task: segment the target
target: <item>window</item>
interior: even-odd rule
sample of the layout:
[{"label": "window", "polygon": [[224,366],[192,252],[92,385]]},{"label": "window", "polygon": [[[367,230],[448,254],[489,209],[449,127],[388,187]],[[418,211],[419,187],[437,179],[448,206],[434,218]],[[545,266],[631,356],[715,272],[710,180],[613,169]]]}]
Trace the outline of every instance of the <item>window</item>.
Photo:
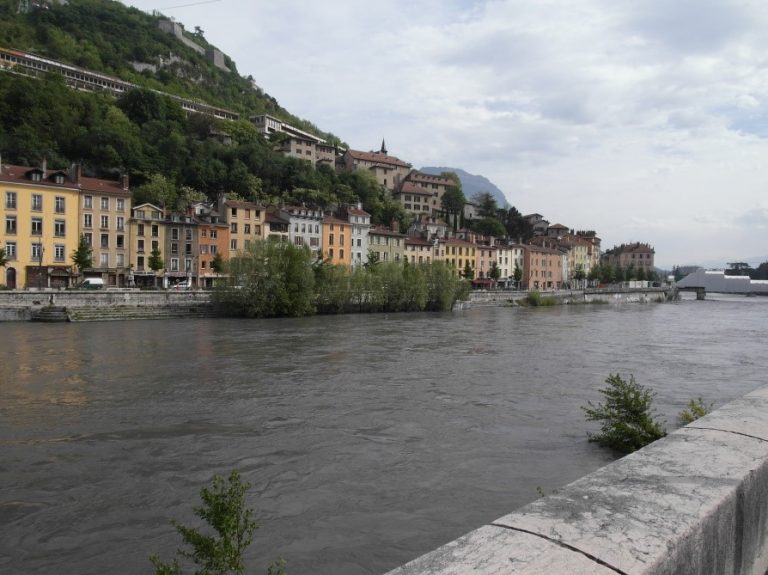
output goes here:
[{"label": "window", "polygon": [[245,219],[250,219],[251,215],[251,211],[250,209],[246,209],[245,212]]},{"label": "window", "polygon": [[38,261],[42,261],[43,248],[42,244],[38,242],[39,243],[33,243],[31,247],[32,258]]},{"label": "window", "polygon": [[159,229],[158,225],[154,225],[154,223],[151,228],[152,236],[153,237],[158,237],[159,233]]},{"label": "window", "polygon": [[32,194],[32,210],[35,211],[41,211],[43,208],[43,199],[41,194]]},{"label": "window", "polygon": [[233,233],[237,233],[237,222],[232,222],[230,225],[230,232]]},{"label": "window", "polygon": [[116,247],[119,249],[124,249],[125,245],[124,244],[124,236],[122,235],[117,235],[116,238]]},{"label": "window", "polygon": [[124,217],[122,216],[118,216],[117,219],[117,230],[119,231],[123,231],[124,229]]},{"label": "window", "polygon": [[87,232],[83,234],[85,240],[89,246],[92,246],[93,241],[92,234],[93,233]]},{"label": "window", "polygon": [[65,211],[65,198],[60,196],[56,196],[55,199],[55,212],[58,213],[64,213]]},{"label": "window", "polygon": [[344,258],[344,251],[345,250],[341,249],[339,251],[339,259],[343,260]]},{"label": "window", "polygon": [[318,247],[319,245],[319,239],[315,237],[311,237],[310,240],[310,246],[313,247]]},{"label": "window", "polygon": [[261,226],[259,225],[254,225],[254,231],[255,235],[260,235],[261,233]]},{"label": "window", "polygon": [[136,213],[136,218],[141,219],[145,219],[145,211],[143,210],[138,210],[134,213]]},{"label": "window", "polygon": [[172,243],[171,246],[171,253],[174,254],[178,254],[179,252],[178,247],[178,243]]},{"label": "window", "polygon": [[16,216],[6,216],[6,234],[10,234],[15,235],[17,232],[17,220]]},{"label": "window", "polygon": [[140,236],[144,236],[145,231],[144,230],[144,224],[138,224],[137,229],[137,235]]},{"label": "window", "polygon": [[190,258],[186,258],[185,261],[185,271],[189,272],[190,271],[192,270],[192,259]]},{"label": "window", "polygon": [[201,269],[206,269],[207,266],[207,262],[205,261],[201,261]]},{"label": "window", "polygon": [[6,192],[5,205],[6,209],[16,209],[17,205],[17,192]]},{"label": "window", "polygon": [[210,245],[209,248],[211,254],[214,255],[217,253],[217,246],[215,245]]},{"label": "window", "polygon": [[117,211],[123,212],[124,211],[125,201],[124,199],[117,199],[116,202],[116,207]]},{"label": "window", "polygon": [[[84,222],[83,224],[84,228],[92,228],[92,214],[84,214]],[[141,225],[140,228],[141,230]]]},{"label": "window", "polygon": [[109,208],[109,198],[107,197],[101,197],[100,204],[101,210],[108,210]]},{"label": "window", "polygon": [[192,230],[193,229],[189,228],[185,230],[185,240],[187,241],[191,241],[192,239]]},{"label": "window", "polygon": [[335,258],[334,257],[334,252],[333,248],[330,248],[328,251],[328,257],[331,259]]},{"label": "window", "polygon": [[84,208],[87,209],[91,209],[92,207],[92,196],[88,195],[84,196]]},{"label": "window", "polygon": [[345,238],[343,234],[341,234],[340,237],[339,245],[342,246],[343,246],[345,242]]},{"label": "window", "polygon": [[139,253],[143,253],[145,250],[145,244],[143,239],[139,239],[137,245],[137,250]]},{"label": "window", "polygon": [[16,246],[16,242],[7,241],[5,244],[5,248],[6,256],[8,260],[15,260],[17,251]]},{"label": "window", "polygon": [[237,240],[235,239],[231,239],[230,242],[230,249],[233,250],[237,250]]},{"label": "window", "polygon": [[151,248],[153,251],[159,249],[159,242],[154,240],[151,243]]},{"label": "window", "polygon": [[143,256],[139,256],[137,259],[137,266],[138,270],[144,270],[144,258]]},{"label": "window", "polygon": [[107,253],[101,253],[100,255],[99,264],[100,262],[100,267],[104,268],[109,267],[109,254]]},{"label": "window", "polygon": [[250,234],[251,232],[251,225],[249,224],[244,224],[244,233],[246,234]]},{"label": "window", "polygon": [[117,254],[116,262],[116,266],[120,268],[124,267],[125,264],[124,259],[124,254],[120,253],[121,254]]},{"label": "window", "polygon": [[109,235],[107,234],[101,234],[100,237],[100,247],[103,248],[108,248],[109,246]]},{"label": "window", "polygon": [[202,244],[199,247],[199,253],[202,254],[207,254],[208,252],[208,245]]},{"label": "window", "polygon": [[57,237],[64,237],[66,234],[66,228],[64,220],[55,220],[54,227],[54,235]]},{"label": "window", "polygon": [[42,218],[38,217],[33,217],[31,221],[31,235],[42,235],[43,226],[43,222]]},{"label": "window", "polygon": [[237,208],[233,208],[235,207],[231,208],[231,216],[232,218],[236,218],[237,216]]},{"label": "window", "polygon": [[177,258],[171,258],[171,271],[179,271],[179,259]]},{"label": "window", "polygon": [[179,229],[177,228],[173,228],[172,231],[172,240],[179,240]]},{"label": "window", "polygon": [[65,246],[62,244],[55,244],[54,249],[54,257],[55,261],[59,262],[63,262],[65,259]]},{"label": "window", "polygon": [[192,253],[192,244],[190,243],[185,243],[185,255],[191,255]]},{"label": "window", "polygon": [[109,217],[103,214],[100,218],[100,225],[101,229],[108,229],[109,227]]},{"label": "window", "polygon": [[330,234],[329,237],[329,245],[334,245],[334,234]]},{"label": "window", "polygon": [[246,251],[249,250],[249,249],[251,245],[251,240],[247,239],[245,239],[244,242],[244,248]]},{"label": "window", "polygon": [[210,230],[210,238],[213,239],[217,239],[217,230]]}]

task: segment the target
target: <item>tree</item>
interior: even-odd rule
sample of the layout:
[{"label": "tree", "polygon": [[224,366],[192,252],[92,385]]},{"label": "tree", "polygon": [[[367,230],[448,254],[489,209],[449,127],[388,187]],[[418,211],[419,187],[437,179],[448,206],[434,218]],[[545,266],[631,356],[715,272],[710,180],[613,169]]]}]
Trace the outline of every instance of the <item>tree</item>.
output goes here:
[{"label": "tree", "polygon": [[495,281],[499,280],[501,276],[501,270],[498,265],[496,261],[493,261],[491,267],[489,271],[489,277]]},{"label": "tree", "polygon": [[488,192],[477,192],[472,198],[473,203],[477,204],[477,213],[482,218],[497,218],[498,206],[496,199]]},{"label": "tree", "polygon": [[443,172],[440,176],[450,179],[454,182],[453,186],[447,188],[441,200],[442,208],[449,216],[453,216],[452,222],[454,230],[457,230],[459,218],[463,211],[466,200],[461,187],[461,182],[458,176],[453,172]]},{"label": "tree", "polygon": [[84,234],[81,234],[79,240],[77,249],[72,252],[71,259],[81,275],[84,270],[92,267],[92,253],[93,251],[91,246]]},{"label": "tree", "polygon": [[513,277],[516,283],[516,286],[519,290],[521,280],[522,280],[523,275],[523,271],[520,267],[516,261],[515,266],[513,273]]},{"label": "tree", "polygon": [[678,416],[679,423],[682,425],[686,425],[712,412],[713,404],[706,405],[700,396],[697,400],[691,399],[684,410],[681,411]]},{"label": "tree", "polygon": [[469,261],[467,261],[463,270],[462,274],[464,278],[470,280],[474,279],[474,271]]},{"label": "tree", "polygon": [[0,267],[5,267],[8,261],[8,260],[5,248],[0,246]]},{"label": "tree", "polygon": [[655,394],[636,382],[632,374],[627,382],[618,374],[610,374],[606,380],[607,387],[599,390],[606,402],[595,405],[590,402],[583,407],[587,420],[601,422],[600,434],[589,434],[589,439],[607,447],[626,453],[633,452],[658,439],[665,436],[666,432],[661,424],[653,419],[652,401]]},{"label": "tree", "polygon": [[224,265],[224,261],[222,256],[218,251],[212,259],[210,266],[213,272],[219,275],[223,270]]},{"label": "tree", "polygon": [[577,264],[575,269],[573,278],[581,285],[581,283],[585,278],[586,280],[586,273],[584,272],[584,268],[582,264]]},{"label": "tree", "polygon": [[[156,273],[160,270],[164,268],[164,262],[161,256],[161,253],[158,247],[154,247],[150,253],[148,261],[148,267]],[[156,277],[155,282],[156,284]]]},{"label": "tree", "polygon": [[[243,575],[246,569],[244,555],[245,549],[251,544],[254,532],[258,527],[253,510],[245,506],[245,495],[251,484],[242,482],[237,471],[232,471],[226,481],[218,475],[214,476],[210,486],[202,488],[200,492],[202,506],[194,508],[194,514],[214,530],[214,534],[207,534],[195,528],[182,525],[174,520],[172,524],[190,550],[178,549],[177,555],[190,560],[200,568],[195,572],[199,575],[225,575],[231,573]],[[156,575],[178,575],[183,572],[177,558],[169,562],[164,562],[155,554],[149,557],[156,570]],[[284,561],[272,562],[268,571],[275,574],[284,573]]]},{"label": "tree", "polygon": [[497,219],[493,217],[486,217],[472,222],[471,229],[477,233],[484,236],[498,237],[502,237],[506,236],[506,230],[502,223]]},{"label": "tree", "polygon": [[753,270],[749,264],[745,262],[731,262],[727,264],[730,268],[726,270],[726,275],[737,276],[745,276],[750,275]]}]

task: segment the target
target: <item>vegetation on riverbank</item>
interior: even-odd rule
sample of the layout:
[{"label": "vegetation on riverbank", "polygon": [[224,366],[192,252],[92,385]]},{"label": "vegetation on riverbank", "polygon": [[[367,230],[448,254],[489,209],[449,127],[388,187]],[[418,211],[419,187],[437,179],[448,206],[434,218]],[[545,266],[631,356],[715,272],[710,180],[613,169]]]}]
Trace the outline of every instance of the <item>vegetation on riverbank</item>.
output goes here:
[{"label": "vegetation on riverbank", "polygon": [[215,289],[212,299],[223,315],[238,317],[295,317],[323,313],[425,311],[450,311],[457,301],[467,299],[470,289],[469,282],[455,275],[450,267],[443,262],[416,265],[405,262],[374,262],[353,268],[331,264],[326,261],[314,261],[309,250],[284,242],[267,241],[253,243],[249,249],[228,261],[226,269],[232,281],[231,285]]},{"label": "vegetation on riverbank", "polygon": [[[193,508],[195,515],[204,521],[215,534],[211,534],[183,525],[174,520],[170,521],[189,549],[177,549],[177,556],[189,560],[199,568],[194,572],[199,575],[225,575],[231,573],[243,575],[246,571],[244,552],[253,540],[253,534],[258,525],[254,519],[254,511],[245,505],[245,495],[251,484],[242,482],[237,471],[232,471],[227,480],[217,475],[213,478],[210,486],[202,488],[200,492],[202,506]],[[183,574],[182,565],[177,558],[167,562],[162,561],[156,553],[149,557],[155,568],[155,575],[179,575]],[[268,568],[268,575],[285,575],[285,561],[280,559],[271,563]]]},{"label": "vegetation on riverbank", "polygon": [[679,413],[678,418],[680,425],[686,425],[706,415],[712,411],[713,406],[712,402],[708,405],[704,403],[702,398],[700,396],[699,398],[690,400],[685,409],[684,409]]}]

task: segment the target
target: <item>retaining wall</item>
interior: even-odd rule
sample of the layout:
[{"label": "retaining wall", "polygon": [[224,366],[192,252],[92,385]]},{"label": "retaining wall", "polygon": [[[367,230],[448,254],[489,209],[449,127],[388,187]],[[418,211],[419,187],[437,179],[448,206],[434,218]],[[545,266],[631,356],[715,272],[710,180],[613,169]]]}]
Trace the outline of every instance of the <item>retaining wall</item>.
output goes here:
[{"label": "retaining wall", "polygon": [[[609,303],[639,303],[654,302],[660,300],[666,300],[671,288],[593,288],[595,289],[546,291],[540,292],[542,296],[554,297],[565,304],[601,301]],[[524,291],[488,290],[471,291],[470,298],[472,305],[501,305],[523,299],[527,297],[528,292]]]},{"label": "retaining wall", "polygon": [[542,498],[399,568],[388,575],[532,574],[629,574],[764,575],[768,569],[768,387],[748,394],[637,452],[623,458],[561,489],[557,494]]}]

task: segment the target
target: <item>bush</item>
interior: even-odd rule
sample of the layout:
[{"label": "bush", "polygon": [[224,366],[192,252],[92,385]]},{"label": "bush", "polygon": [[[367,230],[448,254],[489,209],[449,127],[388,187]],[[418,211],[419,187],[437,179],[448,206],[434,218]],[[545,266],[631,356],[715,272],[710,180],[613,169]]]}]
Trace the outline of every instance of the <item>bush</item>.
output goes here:
[{"label": "bush", "polygon": [[[201,568],[195,574],[202,575],[223,575],[231,573],[245,574],[244,551],[251,544],[254,531],[258,526],[253,518],[253,510],[245,506],[245,494],[251,484],[241,482],[238,471],[232,471],[227,482],[220,476],[214,476],[210,487],[204,487],[199,493],[204,505],[194,508],[195,515],[202,519],[215,531],[215,535],[206,534],[194,528],[181,525],[175,521],[171,522],[191,550],[177,550],[178,555],[192,560],[194,564]],[[149,557],[155,568],[155,575],[180,575],[182,570],[178,560],[174,559],[170,562],[164,562],[155,554]],[[285,563],[282,559],[269,564],[269,575],[285,575]]]},{"label": "bush", "polygon": [[701,397],[695,400],[691,399],[684,410],[681,411],[678,417],[680,425],[686,425],[706,415],[712,411],[713,404],[705,405]]},{"label": "bush", "polygon": [[605,398],[605,403],[594,405],[590,401],[586,406],[582,406],[588,421],[597,421],[601,423],[600,434],[589,434],[589,440],[624,453],[630,453],[639,449],[666,435],[663,425],[653,420],[651,404],[655,394],[635,381],[634,376],[630,375],[630,379],[626,382],[618,373],[609,375],[606,380],[607,386],[599,391]]},{"label": "bush", "polygon": [[524,300],[520,300],[522,305],[526,305],[532,307],[538,307],[542,306],[545,307],[557,305],[558,301],[557,298],[550,296],[542,296],[539,292],[534,290],[529,292]]}]

